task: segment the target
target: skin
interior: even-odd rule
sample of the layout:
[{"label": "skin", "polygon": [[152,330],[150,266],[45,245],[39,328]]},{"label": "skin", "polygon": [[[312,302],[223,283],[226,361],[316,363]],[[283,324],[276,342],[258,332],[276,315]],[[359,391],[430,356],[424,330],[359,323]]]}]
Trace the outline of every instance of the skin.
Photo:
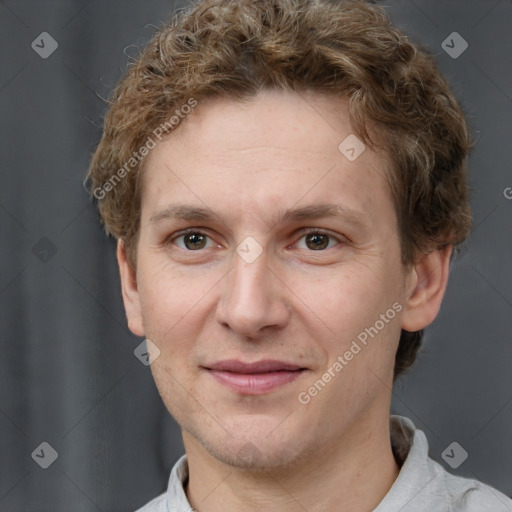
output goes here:
[{"label": "skin", "polygon": [[[396,214],[384,173],[387,157],[368,148],[354,161],[349,161],[337,147],[352,132],[346,100],[312,93],[265,91],[242,103],[219,98],[202,101],[179,129],[152,149],[145,162],[136,271],[129,266],[123,241],[119,241],[117,253],[128,325],[134,334],[148,337],[161,352],[150,366],[162,399],[181,427],[190,470],[186,494],[193,508],[200,512],[245,510],[329,512],[373,510],[387,494],[399,471],[390,446],[389,418],[394,360],[401,328],[414,332],[429,325],[437,315],[446,286],[451,248],[432,251],[407,270],[401,263]],[[248,362],[274,358],[308,368],[297,379],[265,394],[249,396],[220,385],[203,366],[225,359],[237,359]],[[403,307],[306,406],[298,401],[299,392],[307,391],[366,328],[372,326],[396,302]],[[359,213],[362,225],[345,216],[283,220],[285,210],[331,202]],[[212,209],[220,218],[212,220],[182,220],[158,214],[172,203]],[[262,253],[249,264],[235,250],[250,235],[261,247]],[[208,235],[205,248],[190,250],[190,239],[179,235],[189,227]],[[316,249],[303,231],[311,227],[327,234],[328,247]]]}]

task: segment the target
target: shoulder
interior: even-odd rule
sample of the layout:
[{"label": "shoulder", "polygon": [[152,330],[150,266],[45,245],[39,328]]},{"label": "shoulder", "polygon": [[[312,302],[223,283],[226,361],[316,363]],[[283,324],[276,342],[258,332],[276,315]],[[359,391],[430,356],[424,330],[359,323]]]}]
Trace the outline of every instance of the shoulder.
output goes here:
[{"label": "shoulder", "polygon": [[166,493],[161,494],[161,495],[147,503],[146,505],[139,509],[135,512],[168,512],[166,501]]},{"label": "shoulder", "polygon": [[405,512],[429,512],[433,510],[437,512],[481,512],[485,511],[500,512],[512,512],[512,500],[496,489],[477,480],[453,475],[437,462],[430,457],[428,443],[424,432],[416,428],[410,419],[400,416],[391,416],[390,421],[391,442],[394,454],[401,467],[397,478],[390,490],[375,512],[394,512],[398,510]]},{"label": "shoulder", "polygon": [[477,480],[453,475],[447,471],[436,462],[429,458],[428,463],[437,481],[436,492],[440,494],[446,504],[450,506],[450,512],[480,512],[486,510],[497,512],[512,512],[512,500],[504,494],[492,487]]},{"label": "shoulder", "polygon": [[154,499],[135,512],[189,512],[193,511],[187,499],[184,488],[184,484],[188,477],[188,463],[186,455],[182,455],[175,464],[171,472],[168,483],[167,491]]}]

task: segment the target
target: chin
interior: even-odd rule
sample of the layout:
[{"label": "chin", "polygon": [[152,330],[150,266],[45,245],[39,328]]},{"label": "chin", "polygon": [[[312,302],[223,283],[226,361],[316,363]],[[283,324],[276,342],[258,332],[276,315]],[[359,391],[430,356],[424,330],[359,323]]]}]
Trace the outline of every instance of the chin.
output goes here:
[{"label": "chin", "polygon": [[298,454],[294,453],[285,446],[273,446],[268,442],[264,447],[258,442],[247,441],[241,444],[234,442],[232,447],[222,446],[209,446],[209,452],[212,456],[226,464],[233,467],[255,471],[266,471],[291,465],[296,459]]},{"label": "chin", "polygon": [[186,429],[211,456],[227,465],[242,469],[259,470],[263,471],[288,466],[299,459],[301,450],[298,442],[294,441],[289,429],[283,429],[284,437],[271,435],[272,429],[276,427],[274,421],[272,428],[262,428],[262,425],[241,425],[239,421],[237,425],[230,425],[227,429],[232,435],[223,430],[221,432],[209,430],[205,431],[200,428]]}]

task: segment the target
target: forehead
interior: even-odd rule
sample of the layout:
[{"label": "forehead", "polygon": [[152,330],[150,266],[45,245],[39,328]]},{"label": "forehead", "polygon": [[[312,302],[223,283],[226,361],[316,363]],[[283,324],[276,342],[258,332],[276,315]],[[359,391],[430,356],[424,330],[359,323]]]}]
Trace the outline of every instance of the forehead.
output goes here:
[{"label": "forehead", "polygon": [[316,94],[278,91],[265,91],[253,98],[243,102],[222,98],[215,98],[200,102],[174,133],[156,145],[144,161],[142,195],[142,222],[147,221],[169,204],[184,203],[215,212],[237,214],[245,210],[271,223],[272,210],[283,212],[295,206],[312,206],[318,203],[338,204],[347,211],[376,216],[390,213],[391,200],[385,175],[386,157],[366,147],[356,138],[350,123],[347,100],[343,98]]}]

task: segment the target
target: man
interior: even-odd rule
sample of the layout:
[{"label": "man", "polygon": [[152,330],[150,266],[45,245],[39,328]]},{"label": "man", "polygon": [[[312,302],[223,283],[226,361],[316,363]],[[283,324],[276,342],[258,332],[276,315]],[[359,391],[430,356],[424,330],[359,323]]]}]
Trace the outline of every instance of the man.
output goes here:
[{"label": "man", "polygon": [[512,511],[512,502],[498,491],[479,482],[453,476],[429,458],[426,437],[406,418],[389,415],[393,379],[411,365],[421,342],[422,330],[436,318],[445,291],[453,252],[468,236],[471,216],[467,198],[466,161],[471,142],[463,114],[431,57],[391,25],[383,10],[362,2],[313,2],[305,0],[205,0],[161,29],[118,86],[105,121],[104,135],[92,159],[89,175],[106,230],[118,239],[117,253],[128,325],[134,334],[146,337],[153,376],[166,407],[181,426],[186,453],[173,468],[167,492],[144,507],[142,511],[381,511]]}]

